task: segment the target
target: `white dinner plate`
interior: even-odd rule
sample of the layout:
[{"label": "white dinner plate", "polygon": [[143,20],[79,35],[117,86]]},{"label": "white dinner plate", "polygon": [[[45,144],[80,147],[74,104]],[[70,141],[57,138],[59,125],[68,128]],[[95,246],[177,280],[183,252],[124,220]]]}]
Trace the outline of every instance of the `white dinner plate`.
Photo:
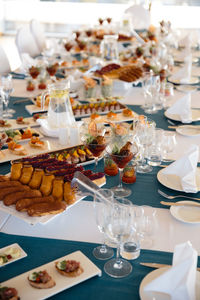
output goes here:
[{"label": "white dinner plate", "polygon": [[188,93],[189,92],[193,92],[197,91],[197,87],[192,85],[187,85],[184,84],[176,86],[176,89],[179,91]]},{"label": "white dinner plate", "polygon": [[[192,117],[192,122],[199,121],[200,119],[200,108],[199,110],[197,109],[191,109]],[[171,115],[173,114],[169,114],[166,110],[164,113],[164,114],[166,117],[170,119],[175,121],[179,121],[181,122],[180,116],[175,114]]]},{"label": "white dinner plate", "polygon": [[5,254],[5,251],[9,248],[17,248],[20,252],[20,254],[18,258],[14,258],[10,259],[6,264],[5,262],[2,266],[1,264],[0,267],[3,267],[9,264],[19,260],[27,256],[26,252],[18,245],[20,244],[15,243],[13,244],[12,244],[0,249],[0,256]]},{"label": "white dinner plate", "polygon": [[[157,178],[160,183],[165,186],[173,190],[179,191],[183,191],[184,192],[182,187],[180,177],[176,175],[168,174],[164,174],[164,168],[157,173]],[[197,188],[199,192],[200,190],[200,168],[197,168],[196,171],[196,178]]]},{"label": "white dinner plate", "polygon": [[200,223],[200,207],[194,206],[189,206],[184,204],[196,203],[194,204],[198,203],[194,201],[180,201],[178,202],[183,204],[183,206],[172,206],[170,207],[170,211],[173,217],[180,221],[185,222],[183,223],[198,224]]},{"label": "white dinner plate", "polygon": [[[197,77],[193,77],[195,76],[191,77],[189,82],[188,83],[186,82],[185,81],[184,85],[197,84],[199,82],[199,78]],[[179,79],[172,79],[172,77],[171,75],[168,79],[169,82],[176,84],[184,84],[182,83],[181,83]]]},{"label": "white dinner plate", "polygon": [[[95,276],[101,276],[102,273],[100,269],[80,251],[77,251],[65,256],[57,259],[53,261],[29,271],[11,279],[1,283],[1,287],[6,286],[12,287],[16,289],[21,300],[33,299],[38,300],[46,299],[58,293],[74,286]],[[53,287],[48,289],[39,289],[32,287],[29,283],[27,278],[30,273],[41,271],[44,271],[45,269],[55,282],[57,284]],[[55,265],[55,261],[62,261],[64,260],[74,260],[78,261],[83,269],[83,273],[76,277],[66,277],[62,275],[56,270]]]},{"label": "white dinner plate", "polygon": [[178,126],[176,129],[176,131],[180,134],[184,136],[193,137],[195,137],[200,136],[200,126],[186,125],[182,125],[184,126]]},{"label": "white dinner plate", "polygon": [[[146,275],[143,279],[140,285],[139,293],[141,300],[154,300],[152,299],[159,300],[170,300],[171,298],[170,296],[164,293],[152,292],[150,292],[144,291],[144,287],[151,282],[161,275],[171,267],[163,267],[165,268],[160,268],[153,271]],[[200,296],[200,272],[197,271],[196,274],[196,300],[198,300]]]}]

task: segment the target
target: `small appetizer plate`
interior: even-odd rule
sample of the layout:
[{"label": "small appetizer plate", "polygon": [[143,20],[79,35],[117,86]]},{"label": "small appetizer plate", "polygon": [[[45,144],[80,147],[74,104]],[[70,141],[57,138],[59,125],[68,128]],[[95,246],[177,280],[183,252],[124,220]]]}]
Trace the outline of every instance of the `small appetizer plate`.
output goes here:
[{"label": "small appetizer plate", "polygon": [[[4,263],[0,264],[0,268],[1,267],[5,266],[11,263],[19,260],[27,256],[26,252],[16,243],[10,245],[0,249],[0,260],[2,256],[9,255],[13,256],[12,258],[8,259],[8,261]],[[12,253],[13,251],[13,255]]]},{"label": "small appetizer plate", "polygon": [[[90,260],[80,251],[77,251],[70,254],[60,258],[22,274],[9,280],[2,283],[1,282],[2,286],[11,286],[17,289],[19,296],[21,300],[34,299],[40,300],[45,299],[71,287],[91,278],[95,276],[101,276],[102,274],[101,270]],[[45,269],[55,282],[57,284],[53,287],[48,289],[39,289],[32,287],[29,283],[27,278],[31,273],[35,272],[44,271]],[[64,260],[74,260],[81,263],[80,264],[83,269],[83,273],[78,276],[74,277],[66,277],[62,275],[56,270],[55,263],[58,261],[62,261]]]}]

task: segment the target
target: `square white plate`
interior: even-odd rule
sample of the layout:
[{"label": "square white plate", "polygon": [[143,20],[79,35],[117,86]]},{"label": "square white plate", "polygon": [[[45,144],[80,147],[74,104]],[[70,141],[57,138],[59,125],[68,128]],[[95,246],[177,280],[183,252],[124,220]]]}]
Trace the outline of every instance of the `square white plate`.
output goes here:
[{"label": "square white plate", "polygon": [[5,251],[9,248],[18,248],[20,251],[20,255],[19,257],[14,259],[14,258],[9,260],[8,262],[3,264],[4,265],[0,265],[0,267],[3,267],[9,264],[19,260],[27,256],[26,252],[16,243],[9,245],[0,249],[0,256],[5,254]]},{"label": "square white plate", "polygon": [[[40,300],[45,299],[71,287],[82,282],[95,276],[101,276],[102,274],[101,270],[90,260],[80,251],[77,251],[65,256],[57,259],[51,262],[29,271],[11,279],[0,284],[3,286],[7,286],[12,287],[17,289],[19,296],[21,300],[25,300],[29,299]],[[56,285],[49,289],[39,289],[32,287],[29,283],[27,279],[30,273],[41,271],[46,270],[56,283]],[[79,262],[84,271],[82,274],[76,277],[66,277],[62,275],[56,270],[55,265],[55,261],[61,261],[63,260],[75,260]]]}]

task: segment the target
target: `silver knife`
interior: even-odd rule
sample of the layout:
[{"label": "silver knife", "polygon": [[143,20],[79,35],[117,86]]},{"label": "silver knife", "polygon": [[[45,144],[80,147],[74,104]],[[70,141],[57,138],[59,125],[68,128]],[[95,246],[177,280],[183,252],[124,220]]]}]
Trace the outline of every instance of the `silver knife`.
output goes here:
[{"label": "silver knife", "polygon": [[[141,265],[153,268],[160,268],[172,266],[167,264],[153,263],[146,263],[140,262],[140,266]],[[197,267],[197,270],[200,271],[200,268]]]}]

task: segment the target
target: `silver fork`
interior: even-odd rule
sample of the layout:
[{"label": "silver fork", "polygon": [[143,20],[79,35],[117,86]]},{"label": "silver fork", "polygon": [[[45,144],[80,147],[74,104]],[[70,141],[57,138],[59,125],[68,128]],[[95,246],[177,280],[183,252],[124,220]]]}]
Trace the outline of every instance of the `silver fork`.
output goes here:
[{"label": "silver fork", "polygon": [[183,195],[179,195],[173,196],[169,195],[158,189],[158,193],[164,197],[168,199],[172,199],[170,200],[177,198],[183,198],[195,200],[200,201],[200,198],[191,197]]}]

